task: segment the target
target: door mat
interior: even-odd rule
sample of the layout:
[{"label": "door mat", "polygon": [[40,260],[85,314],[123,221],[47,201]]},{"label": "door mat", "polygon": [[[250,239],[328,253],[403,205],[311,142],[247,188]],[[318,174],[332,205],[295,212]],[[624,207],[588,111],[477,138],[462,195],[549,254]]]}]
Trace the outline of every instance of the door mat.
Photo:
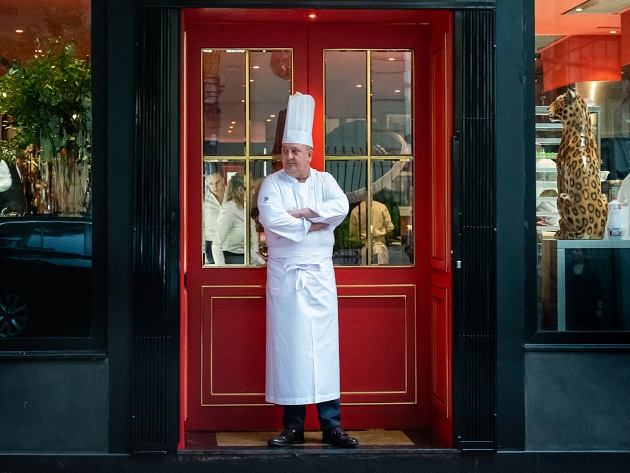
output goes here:
[{"label": "door mat", "polygon": [[[357,438],[360,446],[413,446],[414,444],[402,431],[394,430],[375,429],[373,430],[354,430],[348,432],[350,436]],[[267,441],[279,434],[276,430],[272,432],[217,432],[216,435],[217,446],[222,447],[234,446],[239,447],[254,447],[267,446]],[[314,444],[321,444],[322,433],[319,431],[307,431],[305,434],[305,445]]]}]

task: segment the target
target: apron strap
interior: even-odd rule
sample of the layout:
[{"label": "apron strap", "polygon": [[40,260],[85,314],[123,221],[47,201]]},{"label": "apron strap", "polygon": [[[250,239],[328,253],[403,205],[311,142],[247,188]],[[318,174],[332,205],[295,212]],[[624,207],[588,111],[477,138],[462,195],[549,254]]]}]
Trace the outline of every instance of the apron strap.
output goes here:
[{"label": "apron strap", "polygon": [[284,268],[286,272],[297,270],[298,272],[295,285],[297,291],[301,291],[305,287],[308,275],[314,272],[320,271],[321,267],[320,263],[304,264],[298,264],[294,263],[292,264],[285,264]]}]

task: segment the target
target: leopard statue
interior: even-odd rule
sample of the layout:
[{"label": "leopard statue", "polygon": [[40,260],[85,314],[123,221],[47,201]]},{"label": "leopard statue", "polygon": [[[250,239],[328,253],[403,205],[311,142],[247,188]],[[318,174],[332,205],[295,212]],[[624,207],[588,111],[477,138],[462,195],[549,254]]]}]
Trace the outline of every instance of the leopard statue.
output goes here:
[{"label": "leopard statue", "polygon": [[603,239],[607,220],[607,199],[601,191],[600,170],[601,164],[586,102],[578,93],[568,89],[566,93],[558,96],[548,108],[548,115],[551,121],[562,122],[563,126],[560,143],[556,160],[558,193],[557,206],[560,217],[558,230],[554,239],[564,240],[579,239]]}]

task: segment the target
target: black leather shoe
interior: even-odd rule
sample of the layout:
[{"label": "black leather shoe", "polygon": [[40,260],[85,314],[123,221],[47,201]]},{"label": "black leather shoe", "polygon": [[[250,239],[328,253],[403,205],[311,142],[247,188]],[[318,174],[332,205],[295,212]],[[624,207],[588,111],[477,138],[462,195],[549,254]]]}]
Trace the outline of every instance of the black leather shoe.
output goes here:
[{"label": "black leather shoe", "polygon": [[329,429],[324,429],[323,432],[322,443],[327,444],[333,445],[339,447],[353,447],[357,446],[359,442],[356,438],[351,437],[339,426]]},{"label": "black leather shoe", "polygon": [[304,434],[303,430],[283,430],[279,435],[272,439],[267,442],[270,447],[287,447],[293,445],[300,444],[304,444]]}]

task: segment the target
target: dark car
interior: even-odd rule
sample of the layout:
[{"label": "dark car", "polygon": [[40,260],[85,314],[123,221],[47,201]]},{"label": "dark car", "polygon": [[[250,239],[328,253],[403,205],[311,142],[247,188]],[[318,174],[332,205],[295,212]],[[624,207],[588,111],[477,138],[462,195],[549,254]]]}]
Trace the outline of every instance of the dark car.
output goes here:
[{"label": "dark car", "polygon": [[29,337],[90,336],[90,303],[92,256],[92,224],[90,220],[81,218],[22,218],[0,218],[0,338],[20,336]]}]

